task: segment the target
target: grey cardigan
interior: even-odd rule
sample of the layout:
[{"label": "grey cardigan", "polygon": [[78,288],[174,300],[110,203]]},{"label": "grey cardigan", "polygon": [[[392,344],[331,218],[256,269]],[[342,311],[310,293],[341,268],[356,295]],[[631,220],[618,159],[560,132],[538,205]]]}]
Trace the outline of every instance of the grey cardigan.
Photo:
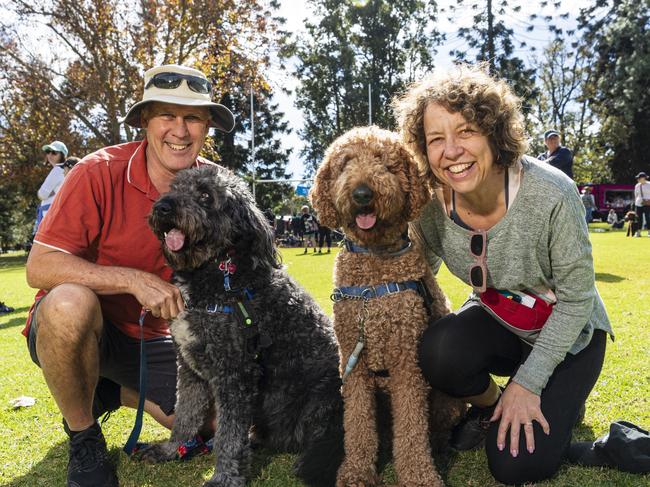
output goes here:
[{"label": "grey cardigan", "polygon": [[[558,299],[553,311],[536,341],[529,356],[516,373],[513,380],[536,394],[541,394],[555,368],[569,353],[576,354],[588,345],[595,329],[604,330],[613,337],[612,329],[603,303],[596,289],[591,247],[584,215],[585,210],[573,181],[557,169],[525,156],[521,161],[522,171],[520,187],[506,214],[487,234],[487,285],[492,288],[518,290],[538,288],[552,289]],[[438,199],[434,197],[424,208],[419,219],[413,223],[412,229],[422,240],[427,261],[435,273],[442,260],[453,274],[468,284],[469,268],[475,261],[469,250],[469,231],[454,223],[447,215]]]}]

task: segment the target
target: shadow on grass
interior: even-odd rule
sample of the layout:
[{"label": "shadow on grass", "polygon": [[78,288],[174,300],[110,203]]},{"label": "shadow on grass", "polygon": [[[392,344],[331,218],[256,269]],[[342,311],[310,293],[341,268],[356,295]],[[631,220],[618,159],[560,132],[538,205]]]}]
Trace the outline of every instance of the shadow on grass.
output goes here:
[{"label": "shadow on grass", "polygon": [[[47,453],[39,462],[34,464],[29,472],[22,476],[14,479],[9,484],[3,484],[9,487],[32,487],[36,485],[45,485],[49,486],[58,485],[66,485],[66,468],[68,456],[67,440],[52,447]],[[35,437],[34,441],[38,441]]]},{"label": "shadow on grass", "polygon": [[[26,318],[23,314],[22,316],[18,316],[10,319],[7,323],[0,323],[0,330],[11,328],[17,326],[24,326],[25,324]],[[17,308],[16,311],[11,313],[12,314],[22,312],[29,310],[29,307]]]},{"label": "shadow on grass", "polygon": [[581,423],[573,427],[572,434],[572,442],[583,441],[594,441],[597,437],[592,427],[583,423]]},{"label": "shadow on grass", "polygon": [[[204,482],[204,476],[210,474],[214,464],[214,454],[208,454],[193,458],[187,461],[173,461],[155,465],[130,460],[118,447],[112,447],[109,451],[110,460],[118,467],[118,474],[121,486],[133,487],[143,485],[154,487],[168,487],[200,485]],[[7,487],[32,487],[36,485],[52,486],[66,485],[66,479],[68,456],[68,441],[63,441],[51,447],[45,456],[37,463],[33,464],[29,472],[3,485]],[[253,480],[261,476],[262,472],[273,460],[274,452],[265,449],[255,450],[249,478]],[[293,479],[296,484],[301,485],[298,481]]]},{"label": "shadow on grass", "polygon": [[595,280],[601,282],[614,283],[624,281],[625,279],[624,277],[612,274],[606,273],[597,273],[599,272],[595,273]]}]

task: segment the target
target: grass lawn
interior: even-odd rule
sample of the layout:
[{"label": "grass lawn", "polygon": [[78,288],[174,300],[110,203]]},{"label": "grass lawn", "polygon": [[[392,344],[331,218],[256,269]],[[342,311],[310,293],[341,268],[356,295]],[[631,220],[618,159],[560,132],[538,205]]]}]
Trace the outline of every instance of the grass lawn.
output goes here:
[{"label": "grass lawn", "polygon": [[[597,285],[606,305],[617,335],[616,343],[608,342],[607,356],[602,374],[588,402],[586,420],[575,431],[575,438],[591,440],[607,431],[609,423],[618,419],[625,419],[648,428],[650,424],[650,276],[647,262],[650,255],[650,238],[626,238],[622,232],[592,233]],[[25,283],[23,254],[14,253],[0,256],[0,300],[17,309],[14,313],[0,316],[0,438],[0,485],[19,486],[64,486],[67,458],[67,441],[61,426],[61,418],[38,369],[30,360],[21,331],[34,293]],[[212,474],[213,458],[205,456],[188,461],[154,466],[131,462],[121,451],[131,429],[135,415],[133,410],[119,410],[103,427],[111,453],[119,464],[121,486],[198,486]],[[329,314],[332,309],[330,300],[333,254],[303,256],[300,249],[283,249],[282,254],[289,271],[312,293]],[[538,485],[554,486],[650,486],[650,475],[632,475],[605,469],[564,466],[553,480]],[[488,486],[499,485],[490,477],[483,450],[453,455],[439,466],[448,486]],[[290,475],[292,456],[258,452],[250,486],[289,487],[302,485]],[[455,306],[461,305],[469,289],[443,269],[438,279]],[[142,435],[142,441],[163,440],[169,433],[147,418]],[[32,396],[37,400],[33,407],[13,410],[8,401],[21,395]]]}]

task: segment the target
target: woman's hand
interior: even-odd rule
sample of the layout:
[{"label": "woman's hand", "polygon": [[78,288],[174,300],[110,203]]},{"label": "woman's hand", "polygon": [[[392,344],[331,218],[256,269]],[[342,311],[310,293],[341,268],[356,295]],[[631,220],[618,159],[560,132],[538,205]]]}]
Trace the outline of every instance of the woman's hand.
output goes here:
[{"label": "woman's hand", "polygon": [[526,439],[526,445],[529,453],[533,453],[535,448],[534,434],[532,420],[536,421],[542,426],[543,432],[550,435],[550,427],[540,408],[541,401],[539,395],[535,394],[524,387],[514,382],[510,382],[501,396],[490,421],[495,421],[501,418],[498,429],[497,440],[497,447],[501,452],[505,447],[505,439],[509,428],[510,430],[510,452],[513,457],[517,457],[521,426],[523,426]]}]

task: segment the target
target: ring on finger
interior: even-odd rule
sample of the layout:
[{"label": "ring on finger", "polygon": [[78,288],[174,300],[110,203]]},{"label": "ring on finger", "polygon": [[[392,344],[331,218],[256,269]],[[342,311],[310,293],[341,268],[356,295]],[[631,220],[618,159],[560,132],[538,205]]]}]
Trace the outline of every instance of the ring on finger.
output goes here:
[{"label": "ring on finger", "polygon": [[524,423],[524,426],[531,426],[534,424],[531,422],[528,422]]}]

